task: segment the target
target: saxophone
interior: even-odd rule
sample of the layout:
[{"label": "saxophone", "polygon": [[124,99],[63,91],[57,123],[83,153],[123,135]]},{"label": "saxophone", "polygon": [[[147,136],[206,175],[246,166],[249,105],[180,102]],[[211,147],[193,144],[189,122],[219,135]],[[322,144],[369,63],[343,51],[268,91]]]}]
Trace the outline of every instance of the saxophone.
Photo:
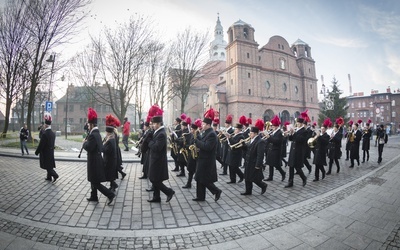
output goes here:
[{"label": "saxophone", "polygon": [[[193,144],[189,146],[189,151],[190,149],[192,159],[197,159],[198,155],[198,149],[195,144]],[[194,139],[196,139],[198,134],[198,132],[197,130],[194,134]]]},{"label": "saxophone", "polygon": [[189,134],[188,133],[184,133],[183,135],[182,133],[183,146],[180,150],[179,153],[183,155],[185,161],[188,162],[188,152],[186,148],[186,139],[185,135]]}]

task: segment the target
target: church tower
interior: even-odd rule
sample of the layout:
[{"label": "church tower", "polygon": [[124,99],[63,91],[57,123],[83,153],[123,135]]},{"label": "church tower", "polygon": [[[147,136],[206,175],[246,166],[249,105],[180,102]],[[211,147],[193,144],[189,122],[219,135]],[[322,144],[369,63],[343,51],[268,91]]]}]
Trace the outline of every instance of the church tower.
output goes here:
[{"label": "church tower", "polygon": [[220,61],[220,60],[224,61],[226,58],[225,52],[225,48],[227,44],[225,40],[223,38],[223,28],[221,24],[221,22],[218,15],[217,21],[216,24],[214,31],[214,39],[210,44],[209,54],[210,56],[210,61]]}]

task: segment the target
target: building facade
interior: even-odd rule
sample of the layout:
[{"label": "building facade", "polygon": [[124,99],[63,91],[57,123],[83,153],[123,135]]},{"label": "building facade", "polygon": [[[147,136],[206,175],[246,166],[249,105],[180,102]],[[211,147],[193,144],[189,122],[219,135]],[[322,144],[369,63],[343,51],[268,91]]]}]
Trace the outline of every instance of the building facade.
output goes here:
[{"label": "building facade", "polygon": [[208,105],[220,111],[221,121],[228,114],[232,114],[236,123],[241,115],[255,119],[262,118],[266,121],[271,119],[275,115],[279,115],[283,122],[288,121],[292,122],[302,111],[307,110],[312,121],[317,120],[319,111],[318,100],[317,82],[315,64],[311,54],[311,47],[299,39],[290,46],[282,36],[274,36],[270,38],[268,43],[260,48],[254,37],[255,30],[251,25],[239,20],[228,29],[228,43],[226,49],[226,68],[221,81],[209,88]]}]

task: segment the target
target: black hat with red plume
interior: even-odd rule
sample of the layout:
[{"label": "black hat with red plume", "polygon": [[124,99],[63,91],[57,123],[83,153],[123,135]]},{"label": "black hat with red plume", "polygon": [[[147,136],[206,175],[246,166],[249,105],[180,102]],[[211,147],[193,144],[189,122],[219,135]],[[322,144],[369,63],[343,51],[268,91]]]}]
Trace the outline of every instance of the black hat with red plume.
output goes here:
[{"label": "black hat with red plume", "polygon": [[220,122],[218,117],[215,117],[212,124],[214,126],[212,127],[217,127],[218,126]]},{"label": "black hat with red plume", "polygon": [[226,117],[226,119],[225,123],[228,124],[232,124],[233,116],[230,114],[229,113]]},{"label": "black hat with red plume", "polygon": [[151,122],[156,123],[162,123],[163,121],[163,110],[156,104],[155,104],[149,109],[148,116],[152,116],[151,121]]},{"label": "black hat with red plume", "polygon": [[207,124],[211,124],[215,117],[215,111],[211,108],[204,113],[204,117],[203,122],[205,122]]},{"label": "black hat with red plume", "polygon": [[92,108],[90,107],[88,110],[88,123],[92,124],[97,125],[97,115],[96,111]]},{"label": "black hat with red plume", "polygon": [[252,129],[250,131],[255,133],[259,133],[260,130],[261,132],[264,128],[264,121],[260,119],[257,119],[254,126],[250,128]]},{"label": "black hat with red plume", "polygon": [[113,132],[116,124],[116,120],[115,117],[110,114],[106,116],[106,132],[110,132],[109,133]]}]

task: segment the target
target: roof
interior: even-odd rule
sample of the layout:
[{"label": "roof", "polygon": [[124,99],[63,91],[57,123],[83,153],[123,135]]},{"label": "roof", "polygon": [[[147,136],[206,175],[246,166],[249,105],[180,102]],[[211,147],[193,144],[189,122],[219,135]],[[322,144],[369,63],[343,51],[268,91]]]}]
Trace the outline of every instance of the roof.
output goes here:
[{"label": "roof", "polygon": [[240,19],[234,23],[233,26],[238,26],[241,25],[239,26],[246,25],[252,27],[251,25],[245,22]]},{"label": "roof", "polygon": [[300,39],[298,39],[291,45],[307,45],[307,46],[309,45]]}]

